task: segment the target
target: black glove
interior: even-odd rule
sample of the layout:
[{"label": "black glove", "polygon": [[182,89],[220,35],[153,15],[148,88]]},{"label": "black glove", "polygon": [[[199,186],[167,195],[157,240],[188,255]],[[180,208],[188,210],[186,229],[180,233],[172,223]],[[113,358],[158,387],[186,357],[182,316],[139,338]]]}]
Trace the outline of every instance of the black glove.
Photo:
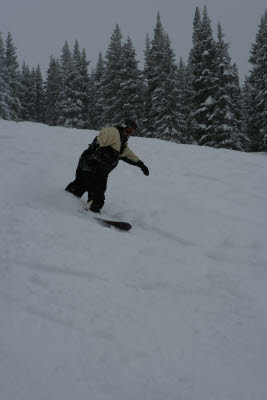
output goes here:
[{"label": "black glove", "polygon": [[141,169],[144,174],[144,175],[148,176],[149,174],[149,170],[147,166],[140,160],[139,160],[136,165]]}]

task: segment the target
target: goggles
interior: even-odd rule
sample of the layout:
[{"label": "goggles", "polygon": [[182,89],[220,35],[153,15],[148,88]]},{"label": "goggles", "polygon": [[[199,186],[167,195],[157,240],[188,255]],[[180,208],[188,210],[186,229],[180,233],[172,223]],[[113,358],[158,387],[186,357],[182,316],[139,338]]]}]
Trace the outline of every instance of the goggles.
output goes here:
[{"label": "goggles", "polygon": [[125,129],[128,134],[133,134],[135,131],[136,130],[130,127],[126,127]]}]

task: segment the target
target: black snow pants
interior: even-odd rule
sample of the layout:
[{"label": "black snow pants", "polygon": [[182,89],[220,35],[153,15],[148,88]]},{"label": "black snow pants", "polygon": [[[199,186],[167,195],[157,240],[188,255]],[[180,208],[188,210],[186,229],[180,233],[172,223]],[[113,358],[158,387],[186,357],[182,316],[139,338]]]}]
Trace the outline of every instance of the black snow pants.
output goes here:
[{"label": "black snow pants", "polygon": [[105,169],[100,166],[96,165],[92,168],[86,169],[83,168],[84,163],[82,157],[78,164],[76,172],[76,176],[75,180],[68,185],[65,190],[71,193],[80,198],[81,198],[86,191],[88,194],[88,201],[93,200],[94,209],[100,210],[103,206],[105,201],[105,193],[107,186],[108,173]]}]

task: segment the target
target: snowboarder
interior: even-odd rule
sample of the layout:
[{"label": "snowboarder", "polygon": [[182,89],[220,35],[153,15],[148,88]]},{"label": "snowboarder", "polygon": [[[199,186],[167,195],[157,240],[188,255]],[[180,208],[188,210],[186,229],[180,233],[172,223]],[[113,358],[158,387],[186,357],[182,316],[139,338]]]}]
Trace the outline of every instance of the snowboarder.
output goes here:
[{"label": "snowboarder", "polygon": [[132,165],[138,166],[147,177],[149,174],[149,169],[129,148],[127,144],[128,138],[135,132],[137,125],[132,119],[126,119],[125,123],[102,129],[98,135],[80,157],[76,171],[76,179],[67,186],[65,190],[80,198],[87,190],[88,194],[88,201],[85,208],[95,213],[99,213],[105,202],[105,193],[107,185],[108,174],[118,165],[120,159]]}]

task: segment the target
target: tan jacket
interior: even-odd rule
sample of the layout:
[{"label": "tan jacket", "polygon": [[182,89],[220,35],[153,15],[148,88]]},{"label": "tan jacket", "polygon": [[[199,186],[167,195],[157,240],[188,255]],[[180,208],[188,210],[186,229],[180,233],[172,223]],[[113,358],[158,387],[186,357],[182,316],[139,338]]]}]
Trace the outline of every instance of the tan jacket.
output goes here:
[{"label": "tan jacket", "polygon": [[[120,134],[118,129],[114,127],[109,127],[107,128],[103,128],[100,132],[97,138],[98,144],[99,142],[100,147],[111,146],[112,148],[120,153],[121,145],[121,139]],[[137,163],[140,159],[131,151],[127,145],[126,146],[124,150],[124,151],[119,155],[121,159],[125,157],[132,161]]]}]

